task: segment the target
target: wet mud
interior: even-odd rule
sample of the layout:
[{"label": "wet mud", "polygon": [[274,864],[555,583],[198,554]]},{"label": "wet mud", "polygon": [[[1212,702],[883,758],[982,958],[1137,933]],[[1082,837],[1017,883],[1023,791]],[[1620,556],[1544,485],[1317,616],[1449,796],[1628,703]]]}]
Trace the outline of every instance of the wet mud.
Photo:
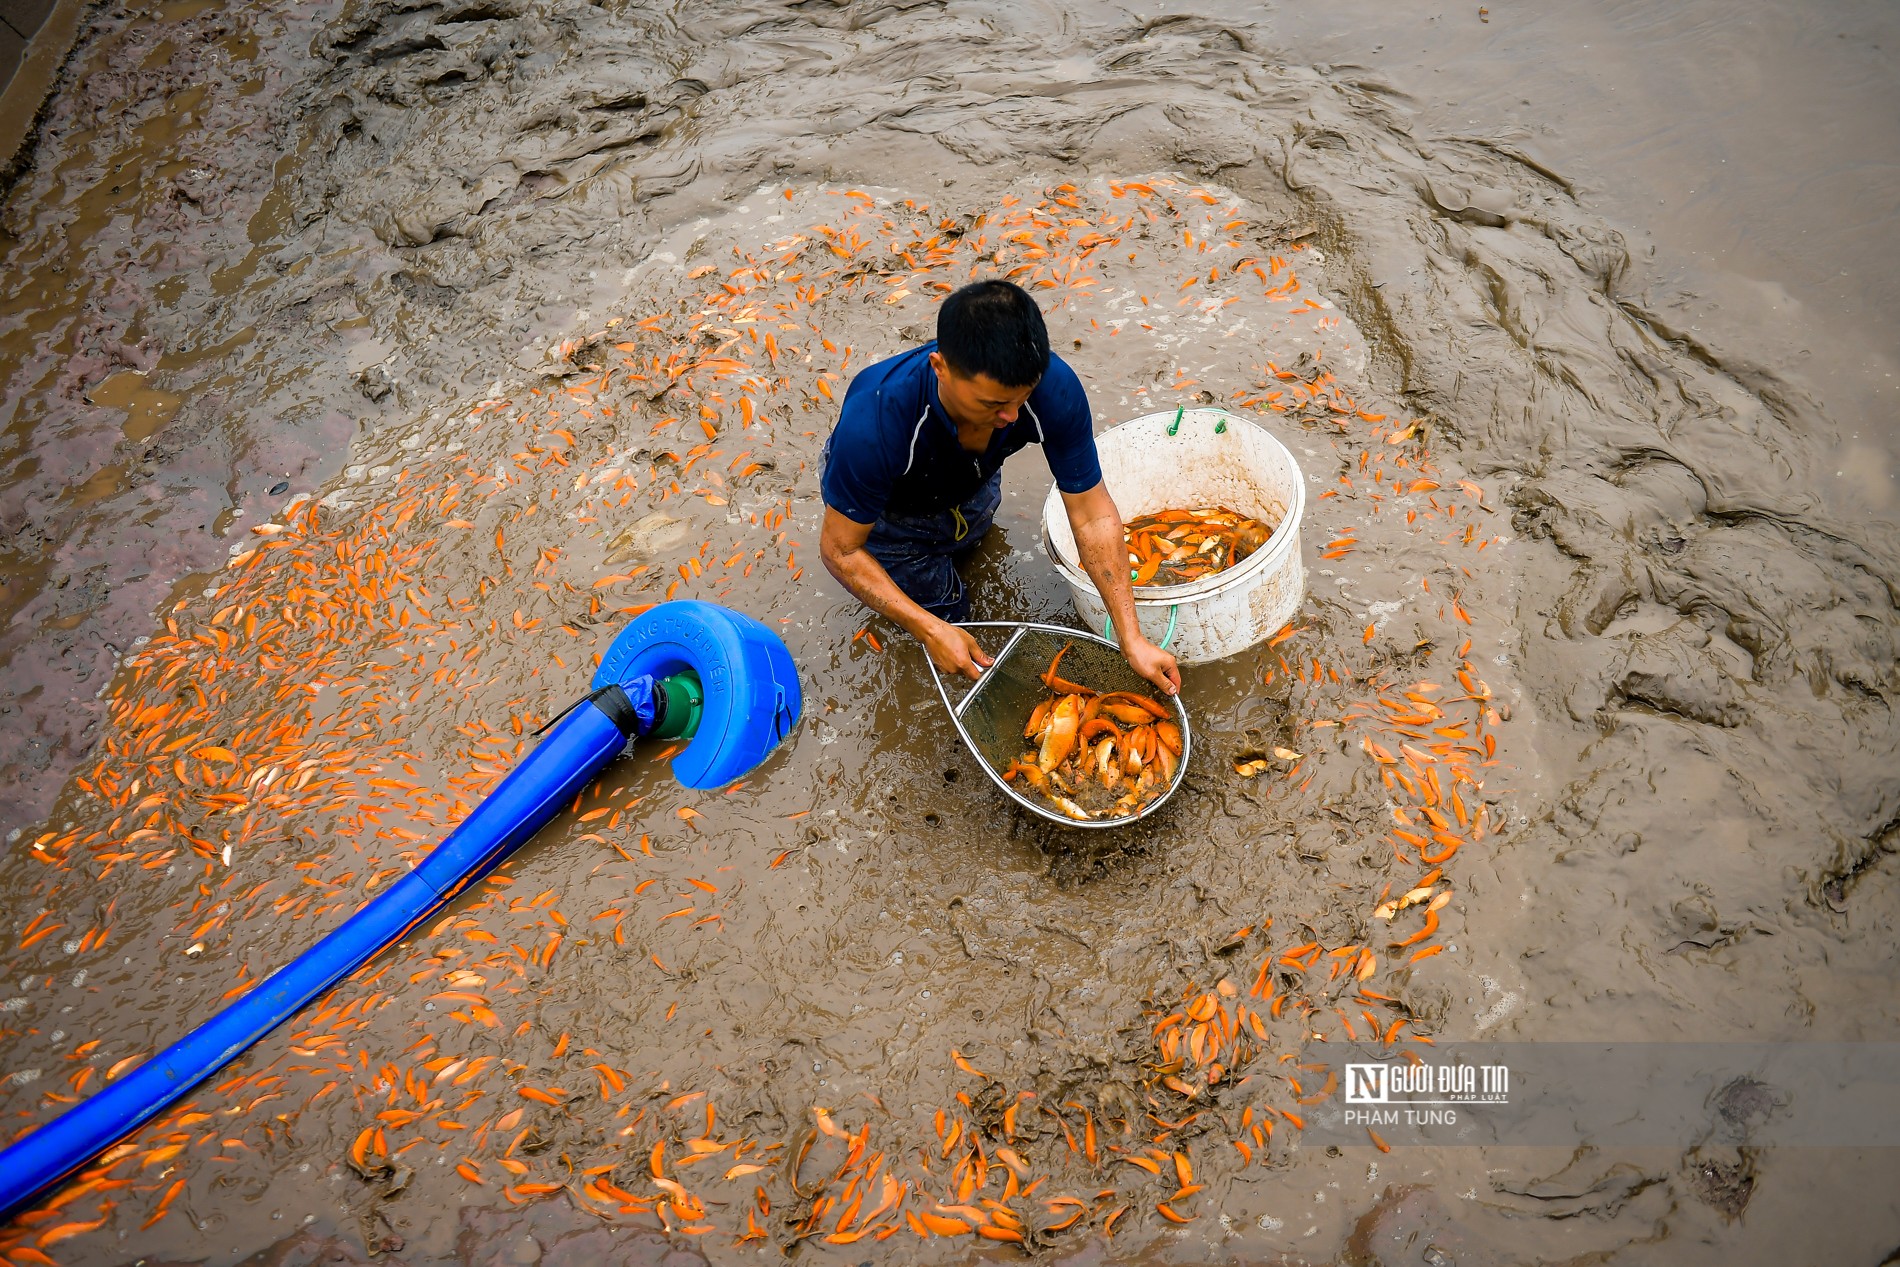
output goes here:
[{"label": "wet mud", "polygon": [[[1290,63],[1253,22],[1048,6],[806,5],[664,10],[508,2],[227,13],[189,7],[98,17],[9,204],[8,763],[23,829],[5,867],[4,1107],[16,1130],[48,1119],[292,957],[426,851],[581,688],[618,620],[670,596],[720,600],[778,624],[807,678],[808,720],[758,774],[719,794],[685,793],[655,759],[622,763],[496,876],[0,1235],[14,1261],[728,1261],[760,1251],[953,1262],[1032,1249],[1057,1261],[1880,1261],[1900,1239],[1887,1153],[1303,1147],[1299,1053],[1340,1039],[1887,1039],[1896,900],[1896,538],[1891,511],[1836,475],[1855,442],[1790,363],[1706,334],[1648,291],[1623,233],[1582,207],[1566,181],[1509,141],[1418,136],[1402,101],[1363,75]],[[818,452],[849,374],[928,332],[937,295],[986,274],[1031,286],[1104,422],[1186,402],[1221,403],[1280,435],[1307,475],[1306,608],[1270,645],[1185,676],[1196,741],[1186,784],[1161,813],[1105,843],[1014,814],[952,742],[919,650],[874,624],[816,566]],[[1036,524],[1046,480],[1024,460],[975,569],[980,618],[1068,618]],[[1446,904],[1379,918],[1379,905],[1425,881]]]}]

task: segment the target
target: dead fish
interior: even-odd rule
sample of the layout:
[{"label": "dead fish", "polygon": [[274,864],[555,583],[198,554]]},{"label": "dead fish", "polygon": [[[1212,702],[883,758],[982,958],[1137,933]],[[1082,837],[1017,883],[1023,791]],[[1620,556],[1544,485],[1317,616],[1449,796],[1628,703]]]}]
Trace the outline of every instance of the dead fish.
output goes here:
[{"label": "dead fish", "polygon": [[690,524],[655,510],[616,534],[609,544],[604,563],[614,565],[636,559],[650,559],[683,545],[690,531]]}]

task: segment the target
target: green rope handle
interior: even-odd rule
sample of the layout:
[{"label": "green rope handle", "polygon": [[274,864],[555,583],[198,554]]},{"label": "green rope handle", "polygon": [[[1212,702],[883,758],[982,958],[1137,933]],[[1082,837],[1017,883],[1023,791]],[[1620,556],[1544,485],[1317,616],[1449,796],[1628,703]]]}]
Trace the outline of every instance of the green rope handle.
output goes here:
[{"label": "green rope handle", "polygon": [[[1178,617],[1178,605],[1171,605],[1168,627],[1164,637],[1158,645],[1163,650],[1167,649],[1176,633]],[[1114,640],[1112,615],[1105,618],[1103,637],[1112,641]]]}]

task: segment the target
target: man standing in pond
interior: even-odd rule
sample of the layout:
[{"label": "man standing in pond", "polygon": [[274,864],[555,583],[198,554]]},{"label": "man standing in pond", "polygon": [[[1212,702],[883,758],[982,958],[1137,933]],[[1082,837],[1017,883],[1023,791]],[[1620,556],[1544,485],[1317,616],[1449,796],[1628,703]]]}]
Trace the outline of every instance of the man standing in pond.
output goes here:
[{"label": "man standing in pond", "polygon": [[1073,369],[1051,353],[1044,320],[1029,293],[1005,280],[969,284],[946,298],[938,311],[938,340],[867,367],[852,379],[824,453],[822,491],[826,507],[820,553],[829,572],[863,603],[896,622],[921,642],[938,669],[975,678],[992,662],[972,635],[955,624],[968,618],[969,599],[958,571],[990,528],[1001,497],[1001,468],[1006,458],[1029,444],[1040,444],[1061,494],[1084,569],[1106,601],[1123,654],[1134,671],[1173,695],[1181,681],[1175,658],[1145,637],[1136,623],[1122,519],[1102,479],[1086,395]]}]

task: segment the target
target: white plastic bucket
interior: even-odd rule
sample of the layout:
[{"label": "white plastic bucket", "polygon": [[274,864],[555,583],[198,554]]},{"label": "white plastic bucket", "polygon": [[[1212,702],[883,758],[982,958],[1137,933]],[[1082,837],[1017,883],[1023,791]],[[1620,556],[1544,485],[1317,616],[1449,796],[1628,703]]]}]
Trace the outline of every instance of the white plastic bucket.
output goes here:
[{"label": "white plastic bucket", "polygon": [[[1161,510],[1222,506],[1277,525],[1267,544],[1234,567],[1182,585],[1134,587],[1137,618],[1145,636],[1168,647],[1183,664],[1205,663],[1229,657],[1272,636],[1292,619],[1303,602],[1304,576],[1300,537],[1305,482],[1291,454],[1272,434],[1258,424],[1212,407],[1151,413],[1115,426],[1095,439],[1106,485],[1124,520]],[[1058,489],[1051,487],[1043,515],[1044,547],[1071,590],[1075,607],[1086,628],[1099,633],[1109,621],[1104,602],[1079,563],[1073,533]]]}]

